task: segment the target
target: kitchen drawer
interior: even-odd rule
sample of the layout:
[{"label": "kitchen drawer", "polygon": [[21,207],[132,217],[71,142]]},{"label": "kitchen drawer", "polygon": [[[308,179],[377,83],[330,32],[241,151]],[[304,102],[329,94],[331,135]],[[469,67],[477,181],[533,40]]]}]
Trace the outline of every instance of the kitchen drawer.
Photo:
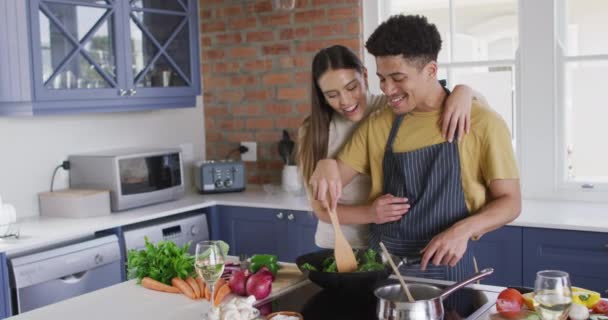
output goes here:
[{"label": "kitchen drawer", "polygon": [[608,288],[608,234],[604,233],[532,228],[524,228],[523,235],[523,263],[524,286],[533,286],[536,274],[539,270],[550,269],[564,270],[570,274],[572,285],[597,291],[606,296]]}]

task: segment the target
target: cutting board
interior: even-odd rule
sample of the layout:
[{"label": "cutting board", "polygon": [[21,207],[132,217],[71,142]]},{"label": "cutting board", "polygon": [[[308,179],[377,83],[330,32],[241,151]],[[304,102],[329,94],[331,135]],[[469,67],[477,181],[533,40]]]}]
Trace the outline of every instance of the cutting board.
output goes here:
[{"label": "cutting board", "polygon": [[274,281],[273,280],[272,287],[271,296],[278,294],[287,289],[305,280],[306,280],[306,276],[302,274],[295,264],[291,263],[285,263],[281,262],[280,265],[281,267],[278,271]]}]

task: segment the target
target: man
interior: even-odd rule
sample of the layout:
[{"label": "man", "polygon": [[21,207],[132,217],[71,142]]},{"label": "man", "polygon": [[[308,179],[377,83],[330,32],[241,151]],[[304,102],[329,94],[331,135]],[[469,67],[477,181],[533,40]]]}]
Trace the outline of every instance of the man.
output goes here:
[{"label": "man", "polygon": [[[388,96],[389,105],[369,117],[358,129],[339,155],[337,162],[323,160],[310,182],[316,199],[324,203],[328,190],[333,206],[340,193],[341,185],[347,185],[357,174],[370,174],[372,181],[370,199],[393,206],[395,214],[387,223],[371,225],[370,230],[370,246],[376,249],[382,241],[392,253],[399,256],[409,256],[423,253],[421,267],[406,271],[408,275],[459,281],[473,272],[472,255],[467,249],[469,239],[479,237],[515,219],[521,211],[521,197],[516,163],[507,126],[497,113],[474,102],[471,111],[471,132],[457,142],[450,143],[443,138],[438,122],[445,99],[449,93],[437,81],[437,58],[441,45],[440,33],[424,17],[398,15],[392,17],[377,28],[366,43],[366,48],[375,58],[382,91]],[[403,216],[398,202],[409,201],[409,211]],[[331,174],[339,171],[339,177]]]}]

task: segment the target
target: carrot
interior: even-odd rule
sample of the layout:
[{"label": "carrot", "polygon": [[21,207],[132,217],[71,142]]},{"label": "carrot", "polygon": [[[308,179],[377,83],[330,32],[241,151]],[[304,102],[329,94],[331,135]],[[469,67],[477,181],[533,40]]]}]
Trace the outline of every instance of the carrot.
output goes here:
[{"label": "carrot", "polygon": [[144,277],[142,280],[141,285],[146,288],[149,289],[163,292],[174,293],[180,293],[179,289],[175,287],[167,285],[159,281],[153,279],[149,277]]},{"label": "carrot", "polygon": [[[216,283],[214,286],[214,297],[215,297],[220,287],[221,287],[228,283],[223,279],[221,277]],[[206,286],[205,290],[205,294],[204,298],[209,301],[211,301],[211,297],[210,286]]]},{"label": "carrot", "polygon": [[214,300],[214,306],[219,306],[224,298],[229,294],[231,293],[231,290],[228,284],[224,284],[216,290],[216,292]]},{"label": "carrot", "polygon": [[195,299],[196,297],[195,293],[187,282],[177,277],[175,277],[171,280],[173,286],[178,288],[181,292],[187,296],[192,299]]},{"label": "carrot", "polygon": [[198,298],[202,298],[205,299],[206,284],[205,283],[202,279],[201,277],[196,277],[195,280],[197,283],[200,289],[200,297]]},{"label": "carrot", "polygon": [[193,289],[196,299],[200,298],[201,295],[200,288],[197,282],[191,277],[187,277],[186,280],[186,281],[190,286]]},{"label": "carrot", "polygon": [[225,284],[227,284],[227,281],[222,278],[219,278],[215,285],[214,289],[216,289],[213,291],[217,292],[219,288]]},{"label": "carrot", "polygon": [[210,287],[211,286],[206,286],[205,291],[204,299],[208,300],[209,302],[211,297]]}]

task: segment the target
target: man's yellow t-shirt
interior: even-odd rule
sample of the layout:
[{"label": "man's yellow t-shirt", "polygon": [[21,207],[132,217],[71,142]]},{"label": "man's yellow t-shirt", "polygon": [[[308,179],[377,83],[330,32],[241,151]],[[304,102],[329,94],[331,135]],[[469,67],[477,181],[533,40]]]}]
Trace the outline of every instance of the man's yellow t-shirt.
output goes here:
[{"label": "man's yellow t-shirt", "polygon": [[[518,171],[511,141],[511,135],[505,122],[496,112],[473,101],[471,112],[471,128],[470,133],[465,135],[458,144],[460,160],[462,185],[464,191],[466,203],[470,213],[476,213],[488,200],[488,186],[493,180],[502,179],[518,179]],[[393,122],[396,116],[390,107],[386,106],[371,114],[355,132],[352,137],[339,154],[338,159],[358,172],[371,175],[372,185],[369,198],[371,202],[383,193],[383,175],[382,162],[387,142]],[[411,112],[407,114],[401,124],[393,145],[393,152],[404,152],[413,151],[428,146],[441,143],[447,141],[442,137],[439,122],[442,110],[428,112]]]}]

